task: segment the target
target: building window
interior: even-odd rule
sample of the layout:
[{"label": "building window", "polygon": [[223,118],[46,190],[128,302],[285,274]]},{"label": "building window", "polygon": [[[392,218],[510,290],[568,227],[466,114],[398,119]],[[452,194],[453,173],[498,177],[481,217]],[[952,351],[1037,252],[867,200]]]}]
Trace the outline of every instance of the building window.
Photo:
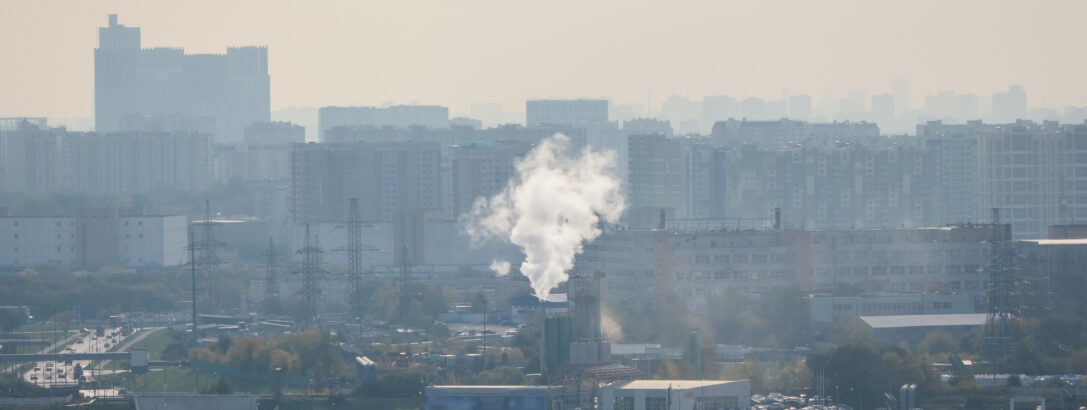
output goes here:
[{"label": "building window", "polygon": [[667,404],[668,405],[666,397],[646,397],[645,402],[645,410],[668,410]]},{"label": "building window", "polygon": [[731,409],[740,408],[737,396],[713,396],[709,397],[696,397],[694,405],[694,410],[708,410]]},{"label": "building window", "polygon": [[634,397],[615,397],[614,408],[616,410],[634,410],[635,406],[634,405]]}]

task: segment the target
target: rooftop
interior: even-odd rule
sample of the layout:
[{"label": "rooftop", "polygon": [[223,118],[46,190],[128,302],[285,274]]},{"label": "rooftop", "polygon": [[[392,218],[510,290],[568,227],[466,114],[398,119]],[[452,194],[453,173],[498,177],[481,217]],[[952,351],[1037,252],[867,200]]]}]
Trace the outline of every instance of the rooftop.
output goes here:
[{"label": "rooftop", "polygon": [[1087,245],[1087,238],[1076,238],[1074,239],[1023,239],[1018,241],[1023,242],[1029,242],[1034,243],[1038,245]]},{"label": "rooftop", "polygon": [[674,390],[679,390],[722,385],[741,382],[746,382],[746,380],[635,380],[623,384],[617,387],[617,389],[628,390],[666,390],[670,388]]},{"label": "rooftop", "polygon": [[976,314],[941,314],[919,315],[900,315],[878,316],[861,316],[860,319],[874,329],[881,328],[931,327],[936,326],[980,326],[985,324],[988,315],[984,313],[978,313]]}]

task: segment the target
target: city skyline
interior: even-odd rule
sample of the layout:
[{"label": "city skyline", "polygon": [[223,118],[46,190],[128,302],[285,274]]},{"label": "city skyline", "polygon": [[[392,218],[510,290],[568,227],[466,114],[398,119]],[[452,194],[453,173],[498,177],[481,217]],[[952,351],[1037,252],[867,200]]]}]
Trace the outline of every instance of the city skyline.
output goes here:
[{"label": "city skyline", "polygon": [[[718,95],[775,100],[791,95],[810,94],[815,105],[857,94],[869,97],[890,92],[896,78],[909,79],[911,107],[921,107],[925,97],[949,90],[986,96],[1019,84],[1029,92],[1031,108],[1082,105],[1087,85],[1076,80],[1083,58],[1062,48],[1062,40],[1087,34],[1087,30],[1070,20],[1087,10],[1084,3],[1053,1],[1044,6],[963,2],[950,5],[930,2],[878,6],[844,0],[831,3],[772,5],[728,4],[631,5],[620,8],[610,2],[519,7],[483,2],[453,6],[433,2],[421,7],[393,4],[332,3],[319,10],[279,3],[259,3],[264,19],[248,19],[257,3],[243,2],[165,12],[152,5],[134,2],[87,3],[62,1],[66,13],[54,13],[58,2],[11,2],[2,7],[21,17],[0,28],[0,46],[26,63],[0,66],[7,98],[0,102],[0,114],[7,116],[92,117],[93,113],[93,55],[97,31],[109,13],[119,13],[121,25],[142,27],[145,47],[184,47],[188,53],[223,53],[229,46],[268,46],[272,110],[295,106],[426,104],[449,106],[452,113],[467,113],[472,103],[501,103],[507,111],[520,111],[528,98],[607,98],[616,103],[652,104],[654,113],[671,94],[695,98]],[[771,17],[777,24],[754,23]],[[343,53],[357,47],[370,52]],[[760,18],[734,18],[741,14]]]}]

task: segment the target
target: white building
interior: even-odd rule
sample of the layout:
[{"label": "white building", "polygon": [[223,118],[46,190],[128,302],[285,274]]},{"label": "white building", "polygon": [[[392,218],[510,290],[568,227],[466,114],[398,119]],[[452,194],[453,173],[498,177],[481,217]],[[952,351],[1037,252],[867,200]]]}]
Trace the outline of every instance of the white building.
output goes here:
[{"label": "white building", "polygon": [[750,381],[746,380],[733,381],[715,380],[636,380],[602,387],[600,394],[600,401],[603,410],[673,410],[716,409],[750,409]]},{"label": "white building", "polygon": [[133,268],[177,266],[185,263],[188,232],[186,217],[182,215],[148,215],[123,209],[109,209],[86,212],[76,216],[36,217],[0,216],[0,267],[17,268],[41,264],[90,268],[111,265],[116,265]]}]

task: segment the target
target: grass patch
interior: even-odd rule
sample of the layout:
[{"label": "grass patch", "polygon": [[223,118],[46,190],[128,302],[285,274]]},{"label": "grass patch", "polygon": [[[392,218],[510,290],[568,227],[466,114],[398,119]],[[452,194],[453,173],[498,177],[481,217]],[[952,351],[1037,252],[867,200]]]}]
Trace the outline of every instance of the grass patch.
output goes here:
[{"label": "grass patch", "polygon": [[[327,396],[314,396],[301,398],[286,397],[279,402],[279,410],[285,410],[328,409],[326,410],[341,409],[398,410],[416,410],[422,408],[421,400],[409,398],[369,398],[345,397],[341,403],[334,405]],[[272,409],[273,400],[262,400],[259,407],[263,409]]]},{"label": "grass patch", "polygon": [[146,337],[133,345],[127,350],[140,349],[149,351],[151,361],[157,361],[161,360],[162,351],[168,344],[178,341],[170,333],[167,329],[159,329],[150,334]]},{"label": "grass patch", "polygon": [[[199,392],[205,390],[218,381],[218,374],[198,372],[195,376],[193,370],[188,367],[171,367],[166,369],[135,375],[128,373],[105,375],[98,378],[104,381],[108,381],[118,388],[124,388],[134,392]],[[246,380],[227,379],[233,393],[272,394],[271,383],[263,383]],[[284,393],[305,393],[306,388],[283,387]]]}]

